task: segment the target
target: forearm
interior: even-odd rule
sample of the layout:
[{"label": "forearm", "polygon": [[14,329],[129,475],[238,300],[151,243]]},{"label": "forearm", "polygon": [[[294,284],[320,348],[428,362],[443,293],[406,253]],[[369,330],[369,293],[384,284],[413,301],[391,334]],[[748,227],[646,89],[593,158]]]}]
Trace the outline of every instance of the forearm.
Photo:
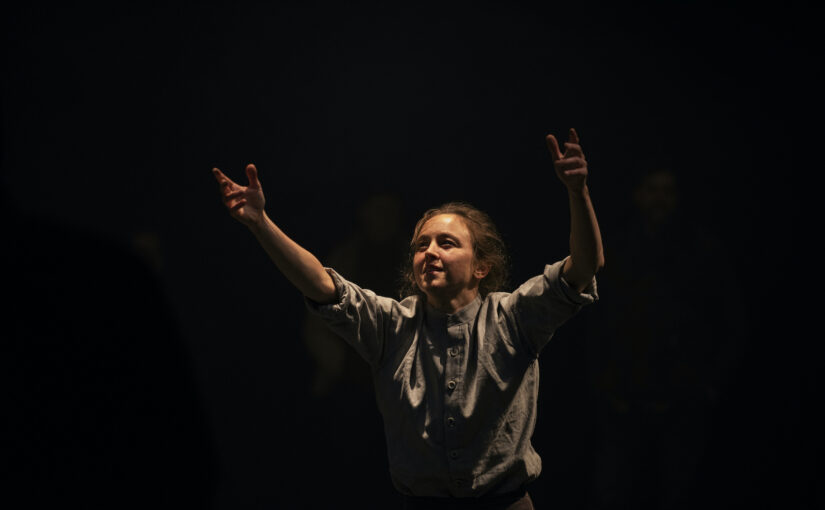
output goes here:
[{"label": "forearm", "polygon": [[249,227],[251,231],[278,268],[291,283],[302,293],[307,297],[319,303],[331,303],[337,298],[334,282],[318,259],[310,252],[302,247],[286,235],[264,212],[259,222]]},{"label": "forearm", "polygon": [[565,265],[563,273],[566,281],[579,291],[583,290],[590,282],[595,274],[604,264],[604,259],[601,234],[587,186],[580,192],[568,190],[571,217],[570,256]]}]

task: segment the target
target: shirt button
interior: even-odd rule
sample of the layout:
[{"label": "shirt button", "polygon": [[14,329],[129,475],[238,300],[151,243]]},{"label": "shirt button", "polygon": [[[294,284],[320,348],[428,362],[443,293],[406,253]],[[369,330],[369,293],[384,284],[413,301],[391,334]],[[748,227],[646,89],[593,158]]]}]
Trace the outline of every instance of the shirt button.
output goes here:
[{"label": "shirt button", "polygon": [[448,354],[452,357],[453,357],[457,356],[459,351],[458,347],[450,347],[448,350]]},{"label": "shirt button", "polygon": [[447,387],[451,390],[455,389],[456,385],[456,381],[455,380],[451,380],[447,383]]},{"label": "shirt button", "polygon": [[450,451],[449,455],[451,459],[457,459],[459,455],[457,450],[453,450],[451,451]]},{"label": "shirt button", "polygon": [[452,417],[448,417],[446,420],[448,427],[453,428],[455,427],[455,419]]}]

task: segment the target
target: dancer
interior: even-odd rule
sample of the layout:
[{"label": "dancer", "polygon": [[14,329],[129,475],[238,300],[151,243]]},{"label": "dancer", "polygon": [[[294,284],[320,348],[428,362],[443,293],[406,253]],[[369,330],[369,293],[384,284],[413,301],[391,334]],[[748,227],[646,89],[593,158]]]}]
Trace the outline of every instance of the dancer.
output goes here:
[{"label": "dancer", "polygon": [[571,129],[563,153],[553,134],[546,137],[555,172],[567,190],[571,214],[570,255],[544,267],[544,271],[508,293],[502,290],[507,278],[507,254],[501,237],[488,215],[466,203],[451,202],[425,212],[414,229],[406,272],[406,295],[400,300],[375,294],[322,265],[316,257],[285,234],[266,214],[263,190],[254,164],[246,167],[248,186],[237,185],[217,168],[213,169],[225,205],[233,217],[248,227],[282,273],[304,295],[308,309],[320,316],[370,364],[377,402],[383,418],[392,483],[403,496],[404,508],[476,508],[518,510],[534,508],[526,488],[541,472],[541,460],[530,442],[535,427],[539,376],[538,355],[560,326],[583,306],[598,300],[595,275],[604,263],[601,236],[587,186],[588,167],[575,130]]}]

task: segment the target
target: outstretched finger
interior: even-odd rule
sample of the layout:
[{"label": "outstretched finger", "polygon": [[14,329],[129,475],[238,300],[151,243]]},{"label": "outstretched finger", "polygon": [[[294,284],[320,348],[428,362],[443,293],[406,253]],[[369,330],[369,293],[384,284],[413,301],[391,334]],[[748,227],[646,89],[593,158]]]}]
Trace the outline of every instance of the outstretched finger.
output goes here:
[{"label": "outstretched finger", "polygon": [[552,158],[554,162],[562,158],[563,156],[559,148],[558,143],[556,139],[551,133],[546,136],[546,142]]},{"label": "outstretched finger", "polygon": [[581,146],[576,143],[566,142],[564,145],[565,149],[564,156],[565,158],[576,157],[584,157],[583,153],[581,149]]},{"label": "outstretched finger", "polygon": [[217,168],[212,169],[213,174],[218,182],[222,189],[226,187],[234,184],[234,182],[226,176]]},{"label": "outstretched finger", "polygon": [[248,164],[246,168],[246,172],[249,183],[249,187],[255,189],[260,189],[261,187],[260,181],[259,181],[256,167],[252,164]]},{"label": "outstretched finger", "polygon": [[577,133],[575,129],[570,127],[569,131],[569,135],[568,137],[570,142],[579,145],[580,141]]}]

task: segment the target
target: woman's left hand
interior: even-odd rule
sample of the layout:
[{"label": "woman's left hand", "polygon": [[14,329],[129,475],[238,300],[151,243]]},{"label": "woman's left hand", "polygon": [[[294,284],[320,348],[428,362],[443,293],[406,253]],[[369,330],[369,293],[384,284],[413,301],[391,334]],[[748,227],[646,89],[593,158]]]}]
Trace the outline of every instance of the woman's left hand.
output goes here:
[{"label": "woman's left hand", "polygon": [[559,145],[554,135],[550,134],[546,136],[547,145],[551,155],[556,173],[560,180],[563,182],[570,192],[581,193],[586,189],[586,178],[588,173],[587,164],[579,142],[579,138],[575,130],[572,127],[569,132],[569,141],[564,144],[565,150],[563,154],[560,150]]}]

